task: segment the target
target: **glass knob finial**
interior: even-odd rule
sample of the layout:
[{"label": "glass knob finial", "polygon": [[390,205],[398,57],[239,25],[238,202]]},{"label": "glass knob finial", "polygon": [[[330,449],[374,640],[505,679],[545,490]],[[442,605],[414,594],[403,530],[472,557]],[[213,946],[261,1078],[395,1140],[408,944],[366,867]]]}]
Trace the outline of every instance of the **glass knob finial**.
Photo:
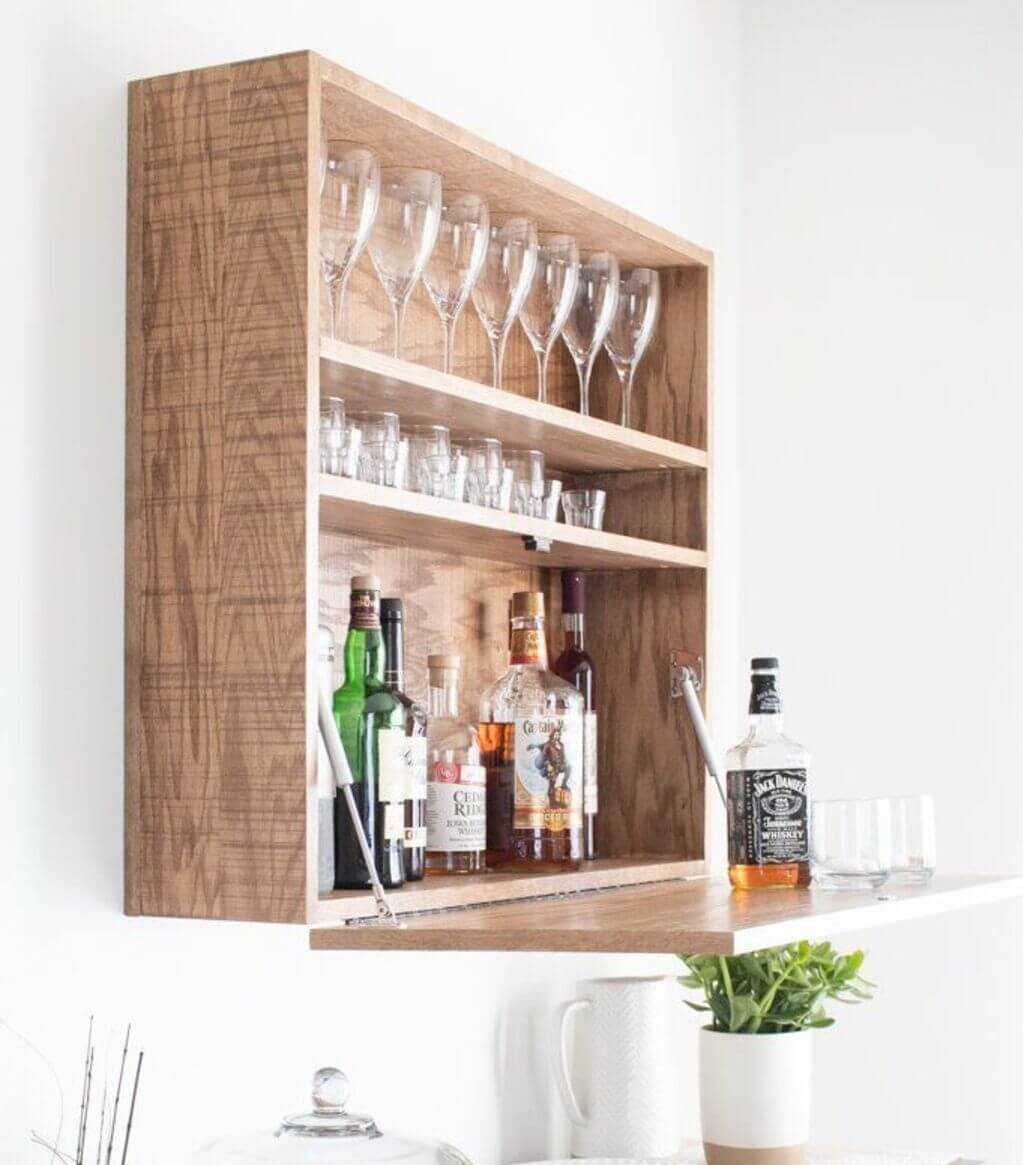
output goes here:
[{"label": "glass knob finial", "polygon": [[350,1088],[348,1079],[342,1071],[333,1067],[323,1067],[314,1074],[312,1092],[313,1105],[317,1113],[338,1113],[343,1112],[349,1097]]}]

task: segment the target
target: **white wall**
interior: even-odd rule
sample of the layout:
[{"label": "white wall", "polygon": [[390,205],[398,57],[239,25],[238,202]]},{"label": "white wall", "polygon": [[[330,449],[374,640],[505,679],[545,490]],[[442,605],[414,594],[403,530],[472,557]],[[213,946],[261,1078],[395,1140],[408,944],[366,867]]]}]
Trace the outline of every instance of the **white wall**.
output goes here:
[{"label": "white wall", "polygon": [[[743,637],[747,649],[781,654],[790,725],[813,749],[815,787],[824,795],[930,789],[939,795],[940,860],[946,870],[1006,871],[1023,867],[1019,829],[1023,792],[1018,770],[1021,622],[1020,462],[1023,154],[1023,7],[1009,0],[772,1],[746,5],[744,22],[742,203]],[[861,937],[882,990],[876,1003],[842,1019],[822,1048],[824,1069],[835,1074],[819,1091],[818,1126],[832,1142],[957,1150],[1003,1165],[1023,1161],[1020,1110],[1023,1019],[1016,1005],[1021,919],[1020,908],[997,908]]]},{"label": "white wall", "polygon": [[[107,1027],[131,1017],[147,1050],[135,1159],[148,1165],[174,1165],[206,1134],[272,1123],[303,1103],[307,1074],[320,1063],[338,1062],[353,1076],[357,1101],[382,1121],[450,1137],[480,1164],[527,1159],[563,1149],[550,1105],[543,1035],[548,1010],[587,974],[672,969],[672,959],[423,954],[311,955],[303,929],[124,919],[121,901],[123,398],[125,81],[131,78],[308,46],[565,176],[715,249],[718,255],[718,576],[716,646],[722,660],[737,654],[737,419],[739,33],[737,4],[713,1],[563,4],[522,0],[513,7],[475,0],[438,4],[248,3],[56,0],[5,7],[4,240],[4,377],[0,456],[4,559],[0,573],[0,772],[0,1017],[31,1037],[57,1064],[73,1102],[87,1016],[94,1009]],[[49,1126],[47,1079],[9,1033],[0,1028],[0,1162],[43,1160],[26,1141],[28,1125]],[[720,675],[716,699],[733,734],[736,690]]]}]

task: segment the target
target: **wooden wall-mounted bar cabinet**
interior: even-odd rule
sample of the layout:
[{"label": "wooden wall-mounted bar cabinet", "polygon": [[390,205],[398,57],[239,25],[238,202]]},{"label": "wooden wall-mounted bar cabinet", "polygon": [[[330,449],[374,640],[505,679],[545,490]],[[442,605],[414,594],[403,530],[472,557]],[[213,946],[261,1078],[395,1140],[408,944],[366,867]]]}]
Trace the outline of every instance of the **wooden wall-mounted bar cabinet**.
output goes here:
[{"label": "wooden wall-mounted bar cabinet", "polygon": [[[314,945],[671,950],[692,941],[720,950],[741,948],[735,932],[761,923],[733,915],[704,883],[704,769],[682,704],[670,698],[668,653],[675,646],[706,656],[711,402],[710,345],[712,262],[709,252],[548,174],[307,51],[136,81],[129,89],[127,298],[126,692],[126,907],[127,913],[313,924]],[[599,669],[600,772],[599,859],[577,873],[432,878],[392,895],[397,908],[420,921],[388,936],[361,923],[374,912],[368,893],[316,893],[317,625],[345,633],[350,575],[371,572],[405,601],[410,692],[423,698],[427,652],[455,649],[464,657],[462,706],[471,712],[483,687],[505,667],[507,600],[514,590],[542,588],[557,627],[556,567],[588,569],[589,647]],[[550,403],[537,403],[532,349],[516,326],[507,349],[503,391],[487,387],[490,351],[472,310],[459,321],[453,375],[443,374],[441,323],[420,289],[408,307],[403,361],[390,357],[391,310],[365,255],[349,283],[346,343],[329,341],[318,251],[320,132],[372,145],[383,161],[435,169],[452,186],[486,195],[494,214],[515,212],[576,237],[582,250],[612,250],[624,266],[652,266],[661,272],[662,304],[657,330],[637,376],[632,430],[616,425],[619,385],[605,356],[595,366],[591,417],[579,416],[575,370],[559,342],[549,369]],[[602,484],[609,492],[607,530],[581,529],[319,474],[318,419],[320,393],[343,395],[350,405],[394,408],[405,422],[444,421],[457,434],[491,435],[544,451],[549,465],[573,482]],[[792,920],[831,912],[820,896],[788,904]]]}]

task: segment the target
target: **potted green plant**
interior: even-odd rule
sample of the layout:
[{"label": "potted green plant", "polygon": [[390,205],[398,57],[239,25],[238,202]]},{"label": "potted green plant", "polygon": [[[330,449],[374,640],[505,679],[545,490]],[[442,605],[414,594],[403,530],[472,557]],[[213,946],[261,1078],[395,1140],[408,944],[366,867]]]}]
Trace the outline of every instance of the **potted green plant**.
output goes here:
[{"label": "potted green plant", "polygon": [[711,1022],[700,1031],[700,1103],[704,1150],[708,1165],[801,1165],[805,1160],[810,1121],[812,1031],[834,1023],[824,1010],[826,1000],[854,1004],[871,998],[872,984],[860,976],[864,952],[838,954],[829,942],[802,942],[736,956],[680,955],[689,972],[680,978],[683,986],[701,991],[705,1001],[687,1005],[711,1016]]}]

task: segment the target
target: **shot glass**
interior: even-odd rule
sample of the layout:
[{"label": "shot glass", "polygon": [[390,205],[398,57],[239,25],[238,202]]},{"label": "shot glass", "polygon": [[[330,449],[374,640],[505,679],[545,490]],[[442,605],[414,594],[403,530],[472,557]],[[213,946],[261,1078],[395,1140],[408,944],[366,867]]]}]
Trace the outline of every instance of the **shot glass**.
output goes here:
[{"label": "shot glass", "polygon": [[451,455],[449,472],[444,482],[444,495],[448,500],[457,501],[465,501],[469,459],[463,447],[453,446]]},{"label": "shot glass", "polygon": [[349,422],[346,427],[341,459],[341,475],[350,478],[357,478],[359,474],[359,466],[362,442],[362,429],[356,424]]},{"label": "shot glass", "polygon": [[321,400],[320,407],[320,472],[338,476],[343,475],[344,450],[346,435],[345,401],[339,397],[326,397]]},{"label": "shot glass", "polygon": [[559,505],[562,494],[563,482],[559,479],[546,479],[543,483],[543,492],[534,516],[551,521],[556,521],[558,517]]},{"label": "shot glass", "polygon": [[935,804],[930,794],[888,798],[892,836],[891,881],[896,883],[922,885],[927,883],[933,875],[936,864]]},{"label": "shot glass", "polygon": [[599,530],[602,529],[606,504],[606,491],[597,489],[591,490],[577,489],[564,492],[560,497],[566,524],[574,526],[581,526]]},{"label": "shot glass", "polygon": [[813,801],[812,810],[812,869],[814,881],[823,888],[861,890],[878,888],[888,879],[892,864],[891,816],[889,802],[884,799],[842,799]]},{"label": "shot glass", "polygon": [[418,492],[437,497],[447,497],[448,478],[451,471],[452,449],[449,429],[442,425],[416,425],[407,430],[410,443],[409,451],[411,487]]},{"label": "shot glass", "polygon": [[362,432],[358,474],[358,479],[379,485],[394,486],[398,484],[400,443],[400,423],[398,415],[392,412],[369,412],[354,415],[352,419]]},{"label": "shot glass", "polygon": [[543,452],[536,450],[508,450],[504,458],[504,466],[512,470],[513,480],[511,498],[511,508],[513,512],[530,516],[539,516],[543,501],[545,481],[544,475],[545,461]]}]

